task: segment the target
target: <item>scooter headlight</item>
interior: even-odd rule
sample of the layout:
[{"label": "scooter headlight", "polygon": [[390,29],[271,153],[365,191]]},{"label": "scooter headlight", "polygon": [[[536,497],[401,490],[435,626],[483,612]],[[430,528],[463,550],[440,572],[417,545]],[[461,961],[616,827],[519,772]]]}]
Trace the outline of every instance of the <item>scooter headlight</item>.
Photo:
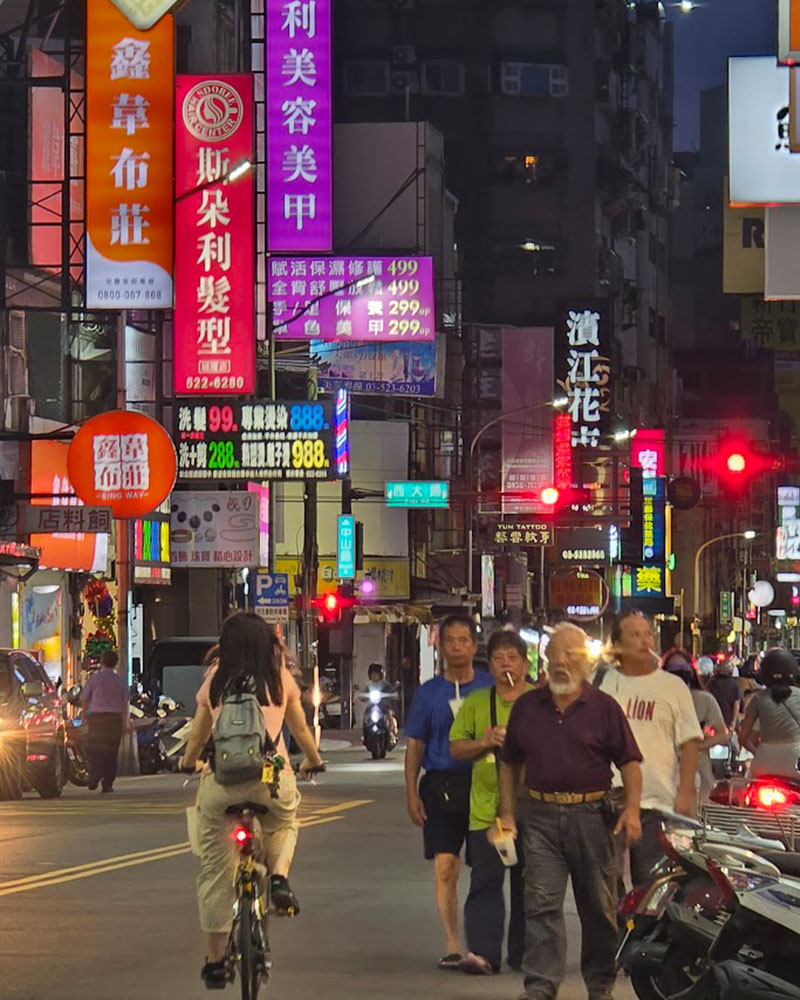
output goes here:
[{"label": "scooter headlight", "polygon": [[381,718],[381,714],[377,708],[374,708],[371,713],[371,719],[373,723],[377,723]]},{"label": "scooter headlight", "polygon": [[372,704],[375,705],[379,704],[382,698],[382,692],[378,690],[371,690],[369,693],[369,699]]}]

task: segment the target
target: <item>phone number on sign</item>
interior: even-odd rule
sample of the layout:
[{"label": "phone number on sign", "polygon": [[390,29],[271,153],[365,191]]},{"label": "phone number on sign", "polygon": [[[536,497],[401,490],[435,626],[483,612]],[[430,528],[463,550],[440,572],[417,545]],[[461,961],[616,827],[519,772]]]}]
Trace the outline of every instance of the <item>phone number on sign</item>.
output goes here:
[{"label": "phone number on sign", "polygon": [[96,292],[97,299],[101,301],[111,301],[124,304],[136,302],[149,301],[161,301],[164,296],[162,290],[158,289],[118,289],[102,290]]},{"label": "phone number on sign", "polygon": [[187,376],[185,383],[185,391],[214,389],[219,390],[244,390],[244,376],[230,376]]}]

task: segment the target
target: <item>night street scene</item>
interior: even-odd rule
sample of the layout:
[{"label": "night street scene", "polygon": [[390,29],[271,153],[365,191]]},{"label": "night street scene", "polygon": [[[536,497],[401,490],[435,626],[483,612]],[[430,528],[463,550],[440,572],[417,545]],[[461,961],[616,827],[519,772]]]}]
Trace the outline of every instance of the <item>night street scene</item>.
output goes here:
[{"label": "night street scene", "polygon": [[255,1000],[800,1000],[800,51],[799,0],[0,0],[0,1000],[192,1000],[209,994]]}]

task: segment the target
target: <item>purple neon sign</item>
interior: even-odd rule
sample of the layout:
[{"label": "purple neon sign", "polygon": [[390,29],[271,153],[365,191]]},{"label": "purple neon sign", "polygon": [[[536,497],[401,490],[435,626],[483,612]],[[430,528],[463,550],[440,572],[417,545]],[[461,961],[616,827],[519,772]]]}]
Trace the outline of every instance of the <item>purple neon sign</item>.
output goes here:
[{"label": "purple neon sign", "polygon": [[266,84],[268,247],[272,252],[328,252],[332,247],[332,211],[331,0],[266,0],[266,37],[267,51]]},{"label": "purple neon sign", "polygon": [[432,257],[361,257],[300,258],[271,257],[268,261],[268,297],[271,305],[275,339],[307,339],[337,341],[429,341],[435,339],[435,322]]}]

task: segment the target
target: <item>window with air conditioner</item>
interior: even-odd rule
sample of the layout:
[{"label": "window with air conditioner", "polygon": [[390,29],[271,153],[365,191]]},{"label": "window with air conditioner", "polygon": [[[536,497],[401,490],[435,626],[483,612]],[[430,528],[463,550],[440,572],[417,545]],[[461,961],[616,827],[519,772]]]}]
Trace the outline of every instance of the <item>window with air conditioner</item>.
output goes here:
[{"label": "window with air conditioner", "polygon": [[349,96],[384,96],[389,92],[390,76],[390,65],[388,61],[378,60],[362,60],[346,62],[344,68],[344,93]]},{"label": "window with air conditioner", "polygon": [[424,93],[433,94],[458,96],[463,94],[465,89],[465,73],[463,64],[459,60],[450,59],[426,60],[422,65],[422,89]]},{"label": "window with air conditioner", "polygon": [[562,98],[568,96],[568,68],[561,65],[515,62],[502,62],[500,68],[500,87],[502,92],[509,95]]}]

